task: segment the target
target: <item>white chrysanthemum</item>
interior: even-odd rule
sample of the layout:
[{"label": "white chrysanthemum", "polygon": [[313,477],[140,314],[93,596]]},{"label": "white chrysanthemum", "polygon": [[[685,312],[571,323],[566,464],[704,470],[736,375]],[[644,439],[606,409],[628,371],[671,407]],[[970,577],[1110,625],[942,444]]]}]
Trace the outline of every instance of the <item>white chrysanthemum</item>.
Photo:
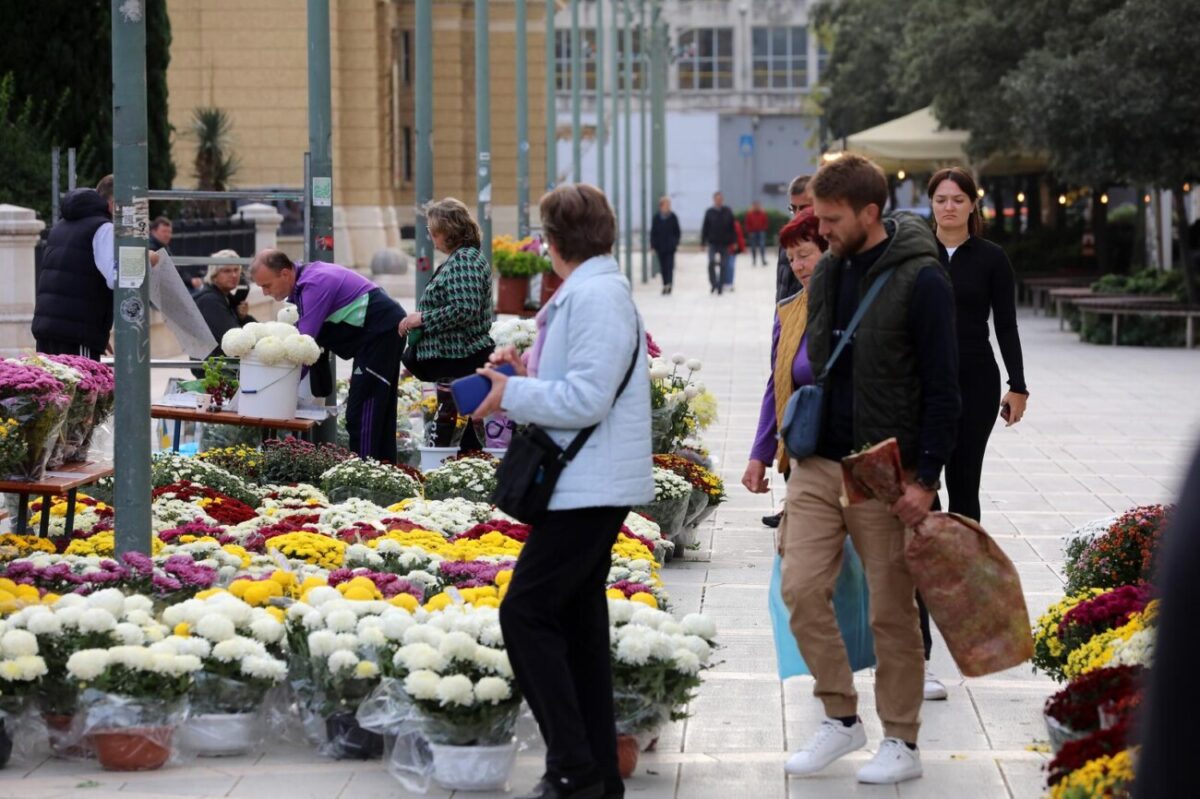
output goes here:
[{"label": "white chrysanthemum", "polygon": [[287,667],[285,663],[275,658],[257,655],[249,655],[241,661],[240,669],[243,674],[255,678],[269,680],[275,682],[282,680],[287,675]]},{"label": "white chrysanthemum", "polygon": [[218,612],[202,616],[195,624],[193,628],[194,633],[215,642],[219,642],[232,638],[236,635],[236,628],[232,620]]},{"label": "white chrysanthemum", "polygon": [[449,660],[438,648],[426,643],[415,643],[403,646],[398,649],[394,657],[394,663],[409,672],[424,670],[430,670],[439,672],[445,668]]},{"label": "white chrysanthemum", "polygon": [[386,647],[388,643],[387,637],[380,627],[371,626],[361,630],[358,634],[361,642],[369,647],[376,648]]},{"label": "white chrysanthemum", "polygon": [[474,637],[467,633],[457,630],[447,634],[438,645],[439,651],[448,658],[463,660],[471,660],[478,646]]},{"label": "white chrysanthemum", "polygon": [[39,650],[36,636],[29,631],[17,629],[6,631],[0,639],[0,651],[5,657],[12,658],[37,655]]},{"label": "white chrysanthemum", "polygon": [[144,645],[145,640],[145,635],[143,629],[139,626],[135,624],[127,622],[122,622],[117,624],[114,630],[115,634],[122,644],[136,646]]},{"label": "white chrysanthemum", "polygon": [[43,658],[36,655],[25,655],[0,661],[0,681],[18,682],[25,682],[35,680],[47,673],[47,668]]},{"label": "white chrysanthemum", "polygon": [[693,372],[699,372],[702,368],[702,362],[698,359],[695,358],[687,360],[686,364],[688,369]]},{"label": "white chrysanthemum", "polygon": [[697,655],[687,649],[677,649],[673,655],[673,662],[676,669],[684,674],[691,675],[698,673],[701,666],[701,662]]},{"label": "white chrysanthemum", "polygon": [[33,634],[40,636],[58,636],[62,631],[62,625],[57,615],[51,612],[47,612],[29,616],[26,622],[26,629]]},{"label": "white chrysanthemum", "polygon": [[127,611],[125,615],[124,621],[141,627],[149,626],[155,623],[153,616],[149,612],[139,609]]},{"label": "white chrysanthemum", "polygon": [[143,626],[144,640],[146,644],[162,641],[167,635],[169,630],[165,625],[159,624],[152,624]]},{"label": "white chrysanthemum", "polygon": [[343,595],[335,588],[327,586],[319,586],[310,590],[307,595],[307,602],[314,607],[319,607],[333,600],[341,600]]},{"label": "white chrysanthemum", "polygon": [[682,642],[682,646],[695,654],[700,659],[701,663],[707,663],[711,656],[712,652],[712,647],[702,637],[691,635],[685,638]]},{"label": "white chrysanthemum", "polygon": [[125,596],[119,589],[109,588],[93,593],[86,598],[86,605],[90,608],[100,608],[105,610],[111,615],[115,617],[121,616],[125,609]]},{"label": "white chrysanthemum", "polygon": [[415,624],[411,615],[406,611],[394,607],[379,617],[382,623],[382,630],[389,640],[396,641],[402,640],[406,631]]},{"label": "white chrysanthemum", "polygon": [[176,654],[189,654],[201,658],[207,658],[212,654],[213,644],[206,639],[196,636],[191,636],[186,638],[178,639],[181,643],[176,644]]},{"label": "white chrysanthemum", "polygon": [[684,390],[684,395],[687,400],[691,400],[700,395],[700,391],[696,387],[692,385],[688,385]]},{"label": "white chrysanthemum", "polygon": [[296,326],[277,321],[269,321],[262,324],[265,331],[265,336],[259,338],[272,337],[277,338],[281,341],[289,337],[297,334]]},{"label": "white chrysanthemum", "polygon": [[310,654],[314,657],[319,658],[329,656],[335,650],[336,642],[336,636],[333,632],[326,630],[319,630],[308,634],[308,646]]},{"label": "white chrysanthemum", "polygon": [[108,651],[103,649],[85,649],[72,654],[67,661],[66,668],[72,678],[82,681],[91,681],[103,673],[108,664]]},{"label": "white chrysanthemum", "polygon": [[437,687],[437,698],[442,705],[456,705],[468,707],[475,703],[474,685],[468,676],[460,675],[451,675],[441,678]]},{"label": "white chrysanthemum", "polygon": [[153,610],[153,602],[150,598],[143,595],[131,595],[124,598],[124,612],[126,615],[134,611],[140,611],[149,612]]},{"label": "white chrysanthemum", "polygon": [[312,610],[312,607],[303,602],[296,602],[286,609],[286,618],[291,621],[299,620]]},{"label": "white chrysanthemum", "polygon": [[293,326],[298,323],[299,313],[297,306],[295,304],[287,303],[277,312],[276,321]]},{"label": "white chrysanthemum", "polygon": [[717,632],[716,624],[712,619],[697,613],[685,615],[681,622],[684,632],[689,635],[695,635],[710,641],[716,638]]},{"label": "white chrysanthemum", "polygon": [[250,641],[242,637],[234,637],[219,642],[212,647],[211,657],[223,663],[230,663],[249,655],[261,654],[249,645]]},{"label": "white chrysanthemum", "polygon": [[635,611],[634,603],[627,600],[620,600],[608,599],[608,606],[610,620],[614,624],[624,624],[629,622]]},{"label": "white chrysanthemum", "polygon": [[356,634],[352,633],[335,633],[334,648],[336,650],[355,651],[360,645],[360,640]]},{"label": "white chrysanthemum", "polygon": [[312,365],[320,358],[320,347],[311,336],[303,335],[293,335],[283,340],[283,344],[287,357],[290,362],[302,365]]},{"label": "white chrysanthemum", "polygon": [[259,323],[251,323],[241,328],[233,327],[222,336],[221,343],[221,349],[227,356],[239,358],[246,356],[254,347],[257,339],[254,331],[250,329],[251,325],[255,325]]},{"label": "white chrysanthemum", "polygon": [[[72,593],[61,596],[53,606],[55,611],[62,610],[74,607],[85,607],[88,603],[87,597],[77,594]],[[52,565],[50,562],[39,565],[39,568]]]},{"label": "white chrysanthemum", "polygon": [[92,607],[85,610],[80,614],[77,625],[80,632],[87,633],[93,632],[100,633],[113,631],[116,626],[116,621],[112,613],[101,607]]},{"label": "white chrysanthemum", "polygon": [[666,612],[647,607],[642,607],[635,612],[630,620],[631,624],[657,629],[663,623],[671,620],[671,616]]},{"label": "white chrysanthemum", "polygon": [[403,644],[422,643],[427,643],[435,647],[439,645],[441,641],[445,636],[445,632],[430,624],[419,624],[411,627],[405,631],[402,640]]},{"label": "white chrysanthemum", "polygon": [[360,661],[358,655],[351,651],[344,650],[340,650],[331,654],[328,660],[328,667],[331,673],[336,674],[354,669]]},{"label": "white chrysanthemum", "polygon": [[653,380],[663,380],[669,377],[671,373],[671,369],[665,365],[660,365],[653,366],[650,370],[650,378]]},{"label": "white chrysanthemum", "polygon": [[266,366],[274,366],[283,364],[286,360],[286,352],[280,339],[271,334],[259,339],[252,352],[253,358]]},{"label": "white chrysanthemum", "polygon": [[476,698],[481,702],[495,704],[508,699],[512,696],[511,687],[507,680],[496,677],[483,677],[475,685],[474,690]]},{"label": "white chrysanthemum", "polygon": [[484,645],[492,647],[498,647],[503,645],[503,637],[501,628],[498,623],[488,623],[481,628],[477,639]]},{"label": "white chrysanthemum", "polygon": [[193,655],[180,654],[181,655],[155,657],[151,665],[151,670],[173,676],[181,676],[199,671],[202,667],[201,659]]},{"label": "white chrysanthemum", "polygon": [[318,610],[310,608],[304,615],[302,619],[302,624],[304,628],[311,631],[315,631],[324,629],[324,615]]},{"label": "white chrysanthemum", "polygon": [[673,364],[678,365],[682,365],[686,363],[687,359],[683,353],[677,352],[672,355],[670,360]]},{"label": "white chrysanthemum", "polygon": [[379,675],[379,668],[374,662],[367,660],[361,660],[355,667],[353,676],[357,679],[373,679]]},{"label": "white chrysanthemum", "polygon": [[411,673],[404,678],[404,690],[411,698],[419,700],[432,700],[438,697],[438,689],[441,679],[439,675],[432,671],[420,670]]},{"label": "white chrysanthemum", "polygon": [[646,638],[630,636],[621,639],[617,645],[616,657],[620,662],[637,666],[645,665],[649,661],[653,649],[652,645]]},{"label": "white chrysanthemum", "polygon": [[357,626],[357,616],[353,611],[347,610],[339,610],[325,615],[325,624],[327,628],[335,632],[349,632],[355,630]]},{"label": "white chrysanthemum", "polygon": [[264,616],[254,620],[250,625],[250,630],[256,640],[264,643],[271,644],[279,642],[285,634],[285,628],[280,622],[269,616]]}]

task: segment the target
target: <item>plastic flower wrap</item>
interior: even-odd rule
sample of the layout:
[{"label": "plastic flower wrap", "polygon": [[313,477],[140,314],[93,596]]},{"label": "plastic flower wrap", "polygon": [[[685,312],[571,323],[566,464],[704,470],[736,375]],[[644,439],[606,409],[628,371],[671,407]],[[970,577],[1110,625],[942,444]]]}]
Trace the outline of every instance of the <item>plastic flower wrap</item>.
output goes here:
[{"label": "plastic flower wrap", "polygon": [[25,443],[26,454],[15,466],[11,473],[16,479],[34,481],[42,478],[60,429],[64,422],[74,394],[74,387],[69,387],[42,368],[10,360],[0,360],[0,416],[16,421]]},{"label": "plastic flower wrap", "polygon": [[711,424],[716,418],[716,399],[693,380],[703,366],[698,359],[689,359],[682,353],[677,353],[668,360],[651,354],[648,366],[650,375],[652,438],[652,448],[655,453],[673,453],[685,439]]},{"label": "plastic flower wrap", "polygon": [[[51,364],[67,371],[76,378],[76,391],[54,449],[47,464],[48,468],[56,468],[69,461],[81,460],[87,453],[82,449],[91,435],[96,419],[97,403],[103,399],[110,400],[113,389],[113,381],[110,368],[85,357],[73,355],[50,355],[46,356],[31,356],[27,362],[44,367],[65,384],[69,379],[64,379],[65,373],[57,372]],[[102,408],[106,417],[111,408],[111,402],[106,402]]]}]

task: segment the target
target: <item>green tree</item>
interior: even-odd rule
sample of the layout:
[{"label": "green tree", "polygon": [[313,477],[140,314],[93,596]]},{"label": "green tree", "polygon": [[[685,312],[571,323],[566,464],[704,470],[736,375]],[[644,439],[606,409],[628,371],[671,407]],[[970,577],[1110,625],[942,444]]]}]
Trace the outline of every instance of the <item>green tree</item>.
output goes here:
[{"label": "green tree", "polygon": [[1189,0],[1127,0],[1069,30],[1061,29],[1048,37],[1044,47],[1025,55],[1019,67],[1004,78],[1003,91],[1028,141],[1048,153],[1054,172],[1080,185],[1104,185],[1111,182],[1152,185],[1173,190],[1188,301],[1200,303],[1200,277],[1187,239],[1188,219],[1180,186],[1200,180],[1200,79],[1196,64],[1193,38],[1180,34],[1194,24],[1194,11]]},{"label": "green tree", "polygon": [[33,208],[43,220],[50,220],[51,200],[48,184],[50,169],[50,153],[42,145],[48,130],[52,130],[58,108],[49,109],[36,107],[31,97],[22,102],[16,98],[14,76],[10,73],[0,77],[0,175],[4,176],[5,193],[14,199],[0,196],[0,200]]},{"label": "green tree", "polygon": [[920,108],[928,103],[928,97],[917,93],[903,95],[898,91],[900,70],[898,59],[904,28],[904,18],[891,0],[824,0],[812,9],[819,33],[830,52],[829,61],[821,77],[823,94],[820,103],[825,129],[830,138],[837,139],[882,123]]},{"label": "green tree", "polygon": [[[198,190],[224,191],[230,188],[240,163],[232,151],[232,122],[227,112],[220,108],[202,107],[194,109],[189,135],[196,140],[196,151],[193,164],[193,172]],[[229,213],[230,203],[223,201],[197,202],[193,207],[210,216],[217,216]]]},{"label": "green tree", "polygon": [[[53,145],[78,148],[77,168],[80,185],[94,185],[99,178],[112,171],[112,86],[110,20],[110,0],[40,0],[36,4],[18,0],[0,0],[0,16],[5,26],[5,44],[0,49],[0,74],[14,74],[13,93],[19,104],[27,97],[60,109],[52,125],[39,134],[38,148],[47,152],[40,189],[33,195],[18,195],[6,183],[4,201],[31,206],[49,206],[47,195],[50,181],[48,152]],[[166,68],[169,61],[170,27],[165,0],[146,0],[149,149],[149,178],[153,187],[169,187],[175,176],[170,151],[170,127],[167,116]]]}]

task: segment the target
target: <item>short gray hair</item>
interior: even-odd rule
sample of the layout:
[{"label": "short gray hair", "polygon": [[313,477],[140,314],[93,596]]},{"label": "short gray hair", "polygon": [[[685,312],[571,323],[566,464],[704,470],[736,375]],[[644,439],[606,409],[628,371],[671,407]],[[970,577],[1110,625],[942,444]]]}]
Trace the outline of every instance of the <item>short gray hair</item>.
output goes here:
[{"label": "short gray hair", "polygon": [[[214,276],[221,270],[227,268],[234,268],[238,269],[240,278],[242,270],[242,266],[234,264],[210,264],[207,269],[204,281],[206,283],[211,284]],[[211,257],[222,258],[235,258],[240,257],[238,253],[231,249],[223,249],[211,254]]]}]

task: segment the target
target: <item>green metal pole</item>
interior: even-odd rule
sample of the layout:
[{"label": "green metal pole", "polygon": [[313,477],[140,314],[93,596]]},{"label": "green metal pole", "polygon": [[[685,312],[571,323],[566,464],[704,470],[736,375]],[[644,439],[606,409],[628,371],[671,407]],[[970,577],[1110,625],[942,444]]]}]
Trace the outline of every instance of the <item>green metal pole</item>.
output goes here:
[{"label": "green metal pole", "polygon": [[557,82],[556,37],[554,23],[556,10],[555,0],[546,0],[545,15],[545,109],[546,138],[545,149],[546,173],[546,191],[553,189],[557,183],[557,106],[556,102]]},{"label": "green metal pole", "polygon": [[[666,177],[666,160],[665,91],[667,79],[667,60],[668,34],[666,21],[662,20],[661,0],[652,0],[652,29],[653,41],[651,51],[651,204],[650,214],[655,213],[659,199],[667,194]],[[654,254],[654,275],[660,272],[657,254]]]},{"label": "green metal pole", "polygon": [[647,148],[647,90],[648,62],[645,55],[648,44],[645,0],[638,0],[639,28],[639,50],[638,54],[639,74],[638,92],[639,96],[640,180],[639,189],[640,209],[639,220],[641,231],[641,251],[642,283],[648,282],[650,275],[650,269],[648,252],[649,192]]},{"label": "green metal pole", "polygon": [[114,259],[119,268],[114,293],[115,364],[115,409],[114,436],[121,444],[114,449],[115,544],[117,555],[135,551],[151,553],[151,498],[150,463],[151,429],[150,404],[149,286],[146,280],[149,207],[146,198],[148,174],[146,60],[146,34],[144,5],[111,0],[113,107],[113,155],[115,188]]},{"label": "green metal pole", "polygon": [[596,185],[602,192],[605,187],[605,154],[606,132],[605,109],[605,82],[604,78],[605,58],[605,43],[603,5],[598,1],[595,5],[595,32],[596,118],[597,174]]},{"label": "green metal pole", "polygon": [[[612,0],[611,12],[612,30],[612,66],[613,114],[612,137],[613,157],[612,162],[612,191],[609,195],[619,233],[621,225],[620,172],[620,110],[621,64],[619,43],[620,39],[619,10],[620,0]],[[621,254],[620,239],[618,234],[614,248],[614,254],[619,264],[624,264],[627,279],[631,280],[630,264]]]},{"label": "green metal pole", "polygon": [[[311,205],[309,217],[310,228],[307,232],[312,261],[334,261],[331,82],[329,0],[307,0],[308,65],[308,93]],[[337,418],[328,418],[317,425],[315,435],[316,441],[330,443],[336,442]],[[335,387],[337,359],[331,352],[328,356]],[[326,405],[337,405],[337,393],[334,389],[326,399]]]},{"label": "green metal pole", "polygon": [[431,143],[433,122],[432,15],[433,0],[416,0],[415,15],[415,184],[417,211],[415,220],[416,298],[421,299],[430,278],[434,257],[432,241],[429,235],[424,208],[433,198],[433,160]]},{"label": "green metal pole", "polygon": [[571,74],[572,150],[572,174],[574,183],[581,183],[582,152],[581,131],[581,101],[583,77],[581,36],[579,14],[579,0],[571,0]]},{"label": "green metal pole", "polygon": [[628,0],[621,0],[623,20],[625,24],[623,31],[624,97],[624,139],[625,143],[624,182],[625,191],[624,214],[624,232],[626,259],[626,272],[628,279],[632,281],[633,243],[632,234],[632,212],[634,196],[632,177],[632,157],[633,147],[632,124],[632,108],[631,101],[633,77],[632,68],[632,45],[631,38],[632,16]]},{"label": "green metal pole", "polygon": [[482,252],[488,263],[492,263],[492,191],[490,137],[490,99],[489,62],[490,56],[489,37],[488,0],[475,0],[475,48],[476,144],[478,156],[477,173],[477,215],[482,235]]},{"label": "green metal pole", "polygon": [[518,142],[517,165],[517,193],[518,237],[522,239],[529,235],[529,143],[528,120],[528,67],[527,36],[527,0],[516,0],[516,70],[517,92],[517,136]]}]

